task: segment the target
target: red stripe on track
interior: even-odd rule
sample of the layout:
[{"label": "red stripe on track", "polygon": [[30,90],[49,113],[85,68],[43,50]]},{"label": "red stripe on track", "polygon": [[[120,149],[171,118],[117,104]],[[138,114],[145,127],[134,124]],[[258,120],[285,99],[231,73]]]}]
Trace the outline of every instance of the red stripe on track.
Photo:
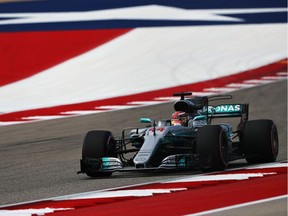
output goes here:
[{"label": "red stripe on track", "polygon": [[64,61],[88,51],[117,37],[130,31],[130,29],[114,29],[112,30],[96,30],[62,31],[29,32],[5,33],[0,33],[0,57],[1,61],[0,68],[0,86],[6,85],[11,83],[28,77],[40,72]]},{"label": "red stripe on track", "polygon": [[287,59],[281,61],[258,68],[252,70],[246,71],[236,74],[218,78],[206,81],[179,86],[168,88],[152,91],[136,94],[112,98],[101,100],[85,102],[85,103],[72,104],[45,108],[30,110],[4,114],[0,115],[0,121],[4,122],[7,121],[31,121],[23,119],[23,118],[31,116],[35,116],[56,115],[65,112],[77,110],[99,110],[96,106],[124,105],[130,102],[137,101],[152,101],[159,97],[168,97],[172,96],[174,92],[184,91],[201,92],[206,88],[220,88],[232,83],[239,83],[244,82],[248,80],[255,79],[260,79],[265,76],[275,76],[278,72],[287,72]]},{"label": "red stripe on track", "polygon": [[179,192],[175,192],[172,194],[164,194],[151,197],[141,198],[131,200],[93,207],[78,209],[71,211],[54,213],[53,215],[73,216],[86,215],[86,216],[93,215],[97,212],[97,215],[125,215],[129,216],[140,215],[179,215],[190,214],[239,204],[287,194],[287,173],[280,175],[273,175],[262,178],[255,178],[245,181],[238,181],[231,183],[225,183],[209,185],[200,188]]},{"label": "red stripe on track", "polygon": [[55,200],[36,202],[29,204],[18,205],[0,209],[0,210],[31,209],[58,208],[72,208],[75,210],[62,211],[58,211],[48,214],[55,216],[60,215],[64,216],[101,215],[150,215],[180,215],[197,213],[210,210],[226,207],[269,198],[285,195],[287,194],[287,166],[283,167],[259,168],[240,170],[209,174],[205,176],[224,176],[228,174],[264,174],[260,177],[251,177],[245,180],[214,180],[189,182],[189,179],[185,182],[155,183],[132,187],[123,188],[119,190],[128,190],[182,188],[188,189],[166,194],[154,194],[154,196],[144,197],[118,197],[96,198],[69,200]]}]

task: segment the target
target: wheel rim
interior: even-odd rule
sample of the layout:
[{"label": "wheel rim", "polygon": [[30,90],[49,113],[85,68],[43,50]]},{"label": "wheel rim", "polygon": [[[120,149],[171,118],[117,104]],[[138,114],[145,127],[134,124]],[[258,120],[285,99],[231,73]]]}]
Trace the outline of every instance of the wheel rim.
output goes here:
[{"label": "wheel rim", "polygon": [[271,132],[271,146],[273,154],[273,155],[275,158],[278,154],[278,146],[279,148],[278,136],[277,129],[276,131],[275,126]]},{"label": "wheel rim", "polygon": [[220,140],[220,152],[221,158],[223,162],[223,164],[227,165],[225,164],[227,164],[228,150],[226,139],[226,135],[225,133],[221,133]]}]

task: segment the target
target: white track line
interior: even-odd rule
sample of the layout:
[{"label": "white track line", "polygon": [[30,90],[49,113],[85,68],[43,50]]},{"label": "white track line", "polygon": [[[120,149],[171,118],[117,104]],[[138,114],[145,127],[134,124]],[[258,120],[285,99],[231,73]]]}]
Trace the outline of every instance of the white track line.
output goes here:
[{"label": "white track line", "polygon": [[155,105],[167,102],[171,102],[169,101],[156,101],[150,100],[152,101],[134,101],[126,103],[129,104],[133,105],[134,104],[139,106],[146,105]]},{"label": "white track line", "polygon": [[205,93],[206,91],[211,92],[218,92],[216,93],[220,92],[218,93],[225,92],[229,92],[239,90],[239,88],[230,88],[220,87],[218,88],[208,88],[204,89]]},{"label": "white track line", "polygon": [[109,105],[105,106],[98,106],[94,108],[97,109],[102,109],[115,110],[128,109],[137,107],[139,106],[127,105]]},{"label": "white track line", "polygon": [[49,120],[63,118],[68,117],[70,116],[60,115],[52,115],[48,116],[47,114],[47,116],[43,115],[44,116],[32,116],[24,117],[21,119],[26,120]]},{"label": "white track line", "polygon": [[231,88],[239,88],[240,89],[253,87],[258,85],[257,84],[253,84],[241,83],[233,83],[226,85],[226,87]]},{"label": "white track line", "polygon": [[254,80],[250,80],[244,81],[244,83],[255,84],[261,85],[262,84],[267,84],[273,82],[273,80],[267,80],[253,79]]},{"label": "white track line", "polygon": [[84,115],[95,114],[100,113],[105,111],[107,110],[76,110],[74,111],[70,111],[62,112],[59,114],[63,114],[76,115]]},{"label": "white track line", "polygon": [[201,212],[193,214],[189,214],[185,216],[200,216],[215,213],[220,212],[237,208],[245,207],[248,206],[262,203],[266,202],[275,201],[273,200],[283,199],[288,197],[288,195],[284,195],[280,196],[264,199],[259,200],[250,202],[248,202],[236,205],[226,207],[222,208],[215,209]]},{"label": "white track line", "polygon": [[287,79],[288,73],[288,72],[278,72],[277,75],[280,76],[286,76]]},{"label": "white track line", "polygon": [[281,76],[266,76],[261,78],[263,79],[261,80],[278,80],[287,79],[287,77]]}]

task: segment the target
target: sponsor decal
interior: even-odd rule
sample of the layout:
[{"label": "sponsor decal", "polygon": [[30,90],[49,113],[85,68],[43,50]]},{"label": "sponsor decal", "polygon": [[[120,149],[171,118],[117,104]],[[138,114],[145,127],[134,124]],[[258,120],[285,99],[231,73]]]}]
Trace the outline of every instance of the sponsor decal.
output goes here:
[{"label": "sponsor decal", "polygon": [[[165,129],[166,128],[161,127],[160,128],[156,128],[156,132],[158,132],[162,133]],[[155,130],[155,128],[151,128],[150,127],[149,132],[154,132]]]},{"label": "sponsor decal", "polygon": [[243,107],[239,104],[223,104],[225,105],[220,105],[215,107],[215,112],[218,113],[227,113],[234,112],[232,113],[237,112],[241,112],[242,108]]}]

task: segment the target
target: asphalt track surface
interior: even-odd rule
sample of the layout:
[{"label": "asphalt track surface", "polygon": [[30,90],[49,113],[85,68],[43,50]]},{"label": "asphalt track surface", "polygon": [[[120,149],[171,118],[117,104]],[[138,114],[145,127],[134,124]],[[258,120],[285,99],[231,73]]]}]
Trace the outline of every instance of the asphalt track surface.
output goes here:
[{"label": "asphalt track surface", "polygon": [[[169,118],[173,110],[173,102],[159,105],[149,106],[127,110],[109,112],[90,115],[38,122],[0,127],[0,132],[1,136],[0,143],[0,177],[1,181],[0,188],[0,206],[4,205],[77,193],[124,186],[180,177],[191,173],[184,172],[172,173],[114,173],[111,178],[92,179],[84,175],[77,175],[76,173],[79,169],[79,160],[81,156],[81,152],[83,139],[87,131],[97,129],[104,129],[111,130],[115,136],[119,135],[124,127],[137,126],[141,126],[138,122],[140,117],[149,117],[153,119]],[[287,160],[287,80],[272,83],[231,93],[235,102],[246,102],[250,103],[250,119],[273,119],[277,126],[279,135],[280,145],[280,149],[277,161]],[[272,206],[276,208],[274,212],[281,206],[280,215],[285,215],[287,211],[287,203],[282,201],[274,201]],[[239,160],[232,163],[229,167],[239,167],[248,165],[244,160]],[[263,215],[264,209],[256,206],[253,210],[253,215]]]}]

